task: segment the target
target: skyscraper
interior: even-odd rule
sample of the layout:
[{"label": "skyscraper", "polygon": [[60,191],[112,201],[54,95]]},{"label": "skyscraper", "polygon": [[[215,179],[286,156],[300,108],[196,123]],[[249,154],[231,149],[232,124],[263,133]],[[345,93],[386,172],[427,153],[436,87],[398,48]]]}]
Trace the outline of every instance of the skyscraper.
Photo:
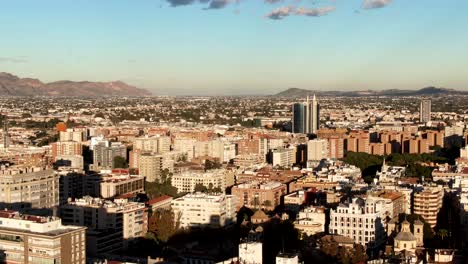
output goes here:
[{"label": "skyscraper", "polygon": [[431,121],[431,100],[429,99],[422,99],[420,105],[420,121],[421,123],[425,123]]},{"label": "skyscraper", "polygon": [[319,110],[320,107],[317,100],[315,94],[311,103],[309,100],[309,97],[307,97],[307,101],[304,103],[297,103],[293,105],[293,109],[292,130],[293,133],[299,133],[308,134],[312,133],[316,134],[318,130],[320,125]]}]

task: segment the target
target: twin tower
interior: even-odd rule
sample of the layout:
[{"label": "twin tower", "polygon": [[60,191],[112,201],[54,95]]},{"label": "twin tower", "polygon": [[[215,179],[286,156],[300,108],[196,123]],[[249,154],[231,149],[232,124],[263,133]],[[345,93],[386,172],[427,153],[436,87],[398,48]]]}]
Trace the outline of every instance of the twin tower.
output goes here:
[{"label": "twin tower", "polygon": [[305,103],[295,103],[292,110],[293,114],[292,123],[292,133],[312,134],[316,134],[319,128],[320,124],[320,119],[319,115],[320,107],[317,100],[315,94],[311,102],[308,95]]}]

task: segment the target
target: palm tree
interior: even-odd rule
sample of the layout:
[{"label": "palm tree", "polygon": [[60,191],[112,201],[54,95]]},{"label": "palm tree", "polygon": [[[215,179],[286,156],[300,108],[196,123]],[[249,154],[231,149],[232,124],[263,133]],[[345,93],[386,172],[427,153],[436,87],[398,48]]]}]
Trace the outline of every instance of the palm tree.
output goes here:
[{"label": "palm tree", "polygon": [[441,238],[441,240],[445,240],[443,239],[448,236],[448,231],[445,229],[440,229],[438,232],[438,234]]}]

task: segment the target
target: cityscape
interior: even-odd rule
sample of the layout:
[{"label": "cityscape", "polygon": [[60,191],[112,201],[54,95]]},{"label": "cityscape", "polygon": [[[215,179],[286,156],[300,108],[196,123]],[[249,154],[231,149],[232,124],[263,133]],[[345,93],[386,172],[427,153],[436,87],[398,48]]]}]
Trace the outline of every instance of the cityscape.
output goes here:
[{"label": "cityscape", "polygon": [[25,7],[13,0],[0,4],[0,29],[8,36],[0,45],[0,264],[306,264],[310,263],[379,264],[468,263],[468,66],[467,37],[460,34],[468,25],[467,2],[376,0],[324,1],[268,0],[257,1],[204,0],[28,1]]}]

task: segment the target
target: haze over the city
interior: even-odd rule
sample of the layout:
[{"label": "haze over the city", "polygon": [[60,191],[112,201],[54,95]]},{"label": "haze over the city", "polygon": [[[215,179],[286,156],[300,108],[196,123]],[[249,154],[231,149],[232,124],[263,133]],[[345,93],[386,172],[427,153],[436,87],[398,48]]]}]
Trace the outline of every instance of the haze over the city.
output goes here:
[{"label": "haze over the city", "polygon": [[19,76],[37,78],[47,82],[61,80],[113,81],[118,80],[152,91],[156,95],[192,95],[273,94],[291,87],[326,90],[399,89],[417,89],[428,86],[435,86],[466,90],[468,86],[468,54],[465,49],[468,45],[468,34],[464,34],[468,25],[468,1],[452,0],[441,1],[431,0],[332,0],[328,1],[290,0],[144,0],[82,1],[62,0],[48,1],[25,0],[21,1],[2,1],[0,8],[0,30],[2,34],[0,49],[0,72],[9,72]]}]

